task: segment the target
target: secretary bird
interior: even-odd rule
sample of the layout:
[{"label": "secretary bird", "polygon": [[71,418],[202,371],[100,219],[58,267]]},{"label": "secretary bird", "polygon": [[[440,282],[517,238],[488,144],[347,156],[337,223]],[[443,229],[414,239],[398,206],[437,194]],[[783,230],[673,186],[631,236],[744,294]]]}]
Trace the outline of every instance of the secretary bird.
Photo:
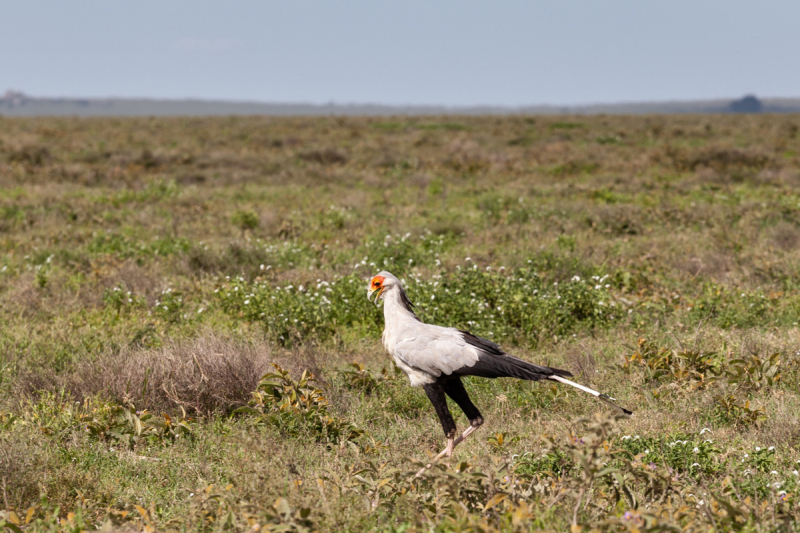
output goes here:
[{"label": "secretary bird", "polygon": [[[434,458],[431,463],[418,472],[417,477],[444,456],[451,457],[455,447],[483,424],[484,419],[469,397],[461,380],[461,376],[476,376],[489,378],[510,377],[536,381],[546,379],[569,385],[591,394],[612,407],[630,415],[632,412],[613,403],[611,397],[567,379],[573,375],[568,371],[533,364],[505,353],[497,344],[462,330],[423,323],[416,315],[399,279],[387,271],[382,271],[371,279],[367,295],[368,301],[375,294],[375,305],[383,298],[385,325],[382,339],[384,346],[400,369],[408,375],[412,386],[421,386],[431,401],[442,425],[447,441],[445,449]],[[470,425],[458,438],[456,425],[447,405],[445,394],[454,400],[470,421]]]}]

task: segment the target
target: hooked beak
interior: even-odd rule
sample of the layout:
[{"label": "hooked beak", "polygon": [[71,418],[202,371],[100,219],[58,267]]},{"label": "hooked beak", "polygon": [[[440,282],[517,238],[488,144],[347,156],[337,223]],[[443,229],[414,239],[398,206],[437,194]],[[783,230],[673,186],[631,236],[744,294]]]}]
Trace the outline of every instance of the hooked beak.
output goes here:
[{"label": "hooked beak", "polygon": [[375,299],[374,302],[377,307],[378,303],[378,300],[383,289],[383,287],[379,287],[378,289],[369,290],[368,293],[368,302],[369,300],[372,304],[372,296],[375,295]]}]

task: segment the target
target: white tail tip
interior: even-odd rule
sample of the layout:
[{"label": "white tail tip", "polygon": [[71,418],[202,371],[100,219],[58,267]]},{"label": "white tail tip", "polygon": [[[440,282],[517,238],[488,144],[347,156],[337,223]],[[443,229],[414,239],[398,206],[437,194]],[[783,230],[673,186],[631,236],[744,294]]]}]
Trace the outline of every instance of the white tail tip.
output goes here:
[{"label": "white tail tip", "polygon": [[632,411],[615,404],[612,400],[614,399],[606,395],[594,390],[557,375],[548,376],[548,379],[557,381],[571,386],[595,396],[602,401],[612,407],[628,415],[633,415]]}]

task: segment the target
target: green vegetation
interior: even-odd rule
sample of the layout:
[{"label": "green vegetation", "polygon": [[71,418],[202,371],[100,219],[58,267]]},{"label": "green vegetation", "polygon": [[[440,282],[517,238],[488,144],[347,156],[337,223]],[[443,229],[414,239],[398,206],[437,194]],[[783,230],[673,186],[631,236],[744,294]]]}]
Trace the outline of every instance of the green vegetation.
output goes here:
[{"label": "green vegetation", "polygon": [[[337,118],[0,119],[0,525],[14,531],[109,529],[199,531],[565,531],[798,531],[800,476],[800,142],[797,116],[754,116]],[[571,370],[580,382],[601,390],[636,412],[632,418],[618,418],[590,396],[549,383],[472,379],[465,384],[488,422],[456,450],[456,458],[415,479],[412,474],[445,443],[429,400],[394,367],[381,346],[382,311],[365,300],[367,278],[383,268],[401,277],[423,320],[461,327],[496,341],[521,358]]]}]

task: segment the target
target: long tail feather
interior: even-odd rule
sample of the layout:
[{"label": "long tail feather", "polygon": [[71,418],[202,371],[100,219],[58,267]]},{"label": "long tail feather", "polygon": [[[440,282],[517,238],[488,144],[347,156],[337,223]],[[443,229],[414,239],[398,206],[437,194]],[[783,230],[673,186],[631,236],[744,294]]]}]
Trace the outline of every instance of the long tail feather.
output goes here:
[{"label": "long tail feather", "polygon": [[612,401],[615,399],[592,389],[574,382],[558,375],[552,375],[547,377],[547,379],[557,381],[574,387],[595,396],[602,401],[612,407],[628,415],[633,415],[632,411],[629,410],[617,405]]}]

